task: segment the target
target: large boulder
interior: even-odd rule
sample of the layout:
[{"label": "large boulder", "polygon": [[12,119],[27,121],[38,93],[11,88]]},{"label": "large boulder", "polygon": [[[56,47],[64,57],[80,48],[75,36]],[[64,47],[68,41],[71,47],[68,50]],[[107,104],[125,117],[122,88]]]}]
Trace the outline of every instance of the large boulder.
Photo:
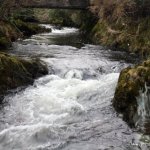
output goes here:
[{"label": "large boulder", "polygon": [[0,53],[0,99],[2,103],[3,96],[7,93],[8,90],[14,89],[20,86],[25,86],[33,83],[35,78],[39,77],[48,73],[48,70],[45,64],[39,60],[35,59],[36,60],[24,60],[20,58],[3,53]]},{"label": "large boulder", "polygon": [[123,115],[123,119],[129,123],[129,125],[139,127],[139,129],[141,129],[146,133],[150,133],[150,60],[148,60],[139,65],[138,65],[134,67],[129,67],[123,70],[122,71],[119,78],[118,84],[116,89],[115,94],[113,101],[113,105],[117,112],[124,114]]}]

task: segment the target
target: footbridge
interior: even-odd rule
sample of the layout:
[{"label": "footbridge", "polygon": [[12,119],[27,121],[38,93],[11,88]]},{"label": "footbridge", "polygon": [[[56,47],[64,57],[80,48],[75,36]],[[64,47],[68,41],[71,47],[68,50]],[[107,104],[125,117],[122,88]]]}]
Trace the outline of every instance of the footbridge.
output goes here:
[{"label": "footbridge", "polygon": [[42,8],[57,9],[87,9],[90,5],[90,0],[22,0],[22,6],[26,8]]}]

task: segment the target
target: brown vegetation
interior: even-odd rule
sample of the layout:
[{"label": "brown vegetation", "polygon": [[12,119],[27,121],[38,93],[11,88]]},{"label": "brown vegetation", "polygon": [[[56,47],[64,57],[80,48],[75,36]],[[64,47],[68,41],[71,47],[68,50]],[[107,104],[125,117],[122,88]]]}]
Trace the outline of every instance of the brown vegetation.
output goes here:
[{"label": "brown vegetation", "polygon": [[99,21],[98,22],[95,26],[92,31],[92,34],[94,38],[94,40],[96,40],[102,44],[112,46],[115,48],[119,48],[121,49],[128,50],[131,52],[137,52],[143,54],[141,55],[146,55],[150,54],[150,1],[148,0],[144,0],[142,1],[138,0],[132,1],[134,0],[94,0],[93,3],[94,5],[90,8],[93,13],[99,17]]}]

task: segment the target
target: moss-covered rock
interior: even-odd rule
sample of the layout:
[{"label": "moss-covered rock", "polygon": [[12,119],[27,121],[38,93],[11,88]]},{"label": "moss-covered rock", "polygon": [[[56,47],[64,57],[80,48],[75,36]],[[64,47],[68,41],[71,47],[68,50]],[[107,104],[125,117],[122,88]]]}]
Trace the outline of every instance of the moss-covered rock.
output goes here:
[{"label": "moss-covered rock", "polygon": [[35,23],[28,23],[30,22],[27,23],[20,20],[16,20],[15,23],[18,29],[22,32],[24,36],[30,36],[34,34],[45,32],[51,32],[51,29],[48,29],[44,27],[42,27]]},{"label": "moss-covered rock", "polygon": [[33,83],[34,79],[35,78],[39,77],[48,73],[48,71],[46,65],[44,64],[39,60],[24,60],[20,58],[12,56],[9,55],[4,53],[0,53],[0,97],[2,101],[2,98],[6,93],[9,90],[16,88],[20,86],[25,86]]},{"label": "moss-covered rock", "polygon": [[[140,94],[145,92],[146,88],[145,89],[145,84],[148,88],[150,85],[150,60],[147,60],[141,64],[134,67],[129,67],[121,71],[121,72],[115,94],[113,101],[113,105],[117,111],[118,112],[123,114],[123,119],[128,122],[131,126],[135,126],[135,125],[137,122],[139,117],[143,117],[138,114],[139,103],[137,100],[138,97],[140,97]],[[142,99],[139,100],[144,102],[139,102],[144,104],[146,100]],[[146,96],[148,97],[150,91],[147,91]],[[150,110],[150,106],[148,106],[149,108]],[[139,92],[142,91],[141,93]],[[150,121],[149,124],[150,126]]]}]

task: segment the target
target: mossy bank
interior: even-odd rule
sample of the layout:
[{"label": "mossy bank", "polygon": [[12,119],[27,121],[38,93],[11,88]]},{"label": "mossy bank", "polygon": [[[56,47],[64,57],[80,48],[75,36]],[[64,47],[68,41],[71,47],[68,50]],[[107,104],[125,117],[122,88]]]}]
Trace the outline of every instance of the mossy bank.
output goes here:
[{"label": "mossy bank", "polygon": [[33,83],[34,79],[43,75],[44,75],[48,74],[48,70],[46,65],[42,62],[41,61],[36,59],[28,60],[24,60],[20,58],[3,53],[0,53],[0,101],[2,102],[3,97],[8,91],[9,90],[14,89],[21,86],[25,86]]},{"label": "mossy bank", "polygon": [[[84,30],[87,30],[87,32],[90,36],[93,41],[101,44],[115,49],[126,50],[131,53],[137,53],[145,57],[149,56],[150,52],[150,1],[148,0],[141,0],[143,1],[135,0],[108,0],[110,1],[104,0],[92,0],[93,4],[90,8],[90,10],[93,14],[97,20],[94,24],[90,23],[91,27],[86,28],[88,27],[85,26]],[[89,18],[89,23],[91,19],[92,18]]]},{"label": "mossy bank", "polygon": [[[150,135],[150,112],[149,114],[150,108],[149,102],[150,94],[150,60],[146,60],[148,61],[145,61],[141,64],[134,67],[129,67],[125,69],[122,70],[119,78],[118,83],[113,101],[113,105],[114,107],[117,111],[118,112],[123,114],[123,119],[129,123],[129,125],[134,126],[144,126],[144,132],[149,133]],[[146,125],[145,123],[146,121]]]}]

